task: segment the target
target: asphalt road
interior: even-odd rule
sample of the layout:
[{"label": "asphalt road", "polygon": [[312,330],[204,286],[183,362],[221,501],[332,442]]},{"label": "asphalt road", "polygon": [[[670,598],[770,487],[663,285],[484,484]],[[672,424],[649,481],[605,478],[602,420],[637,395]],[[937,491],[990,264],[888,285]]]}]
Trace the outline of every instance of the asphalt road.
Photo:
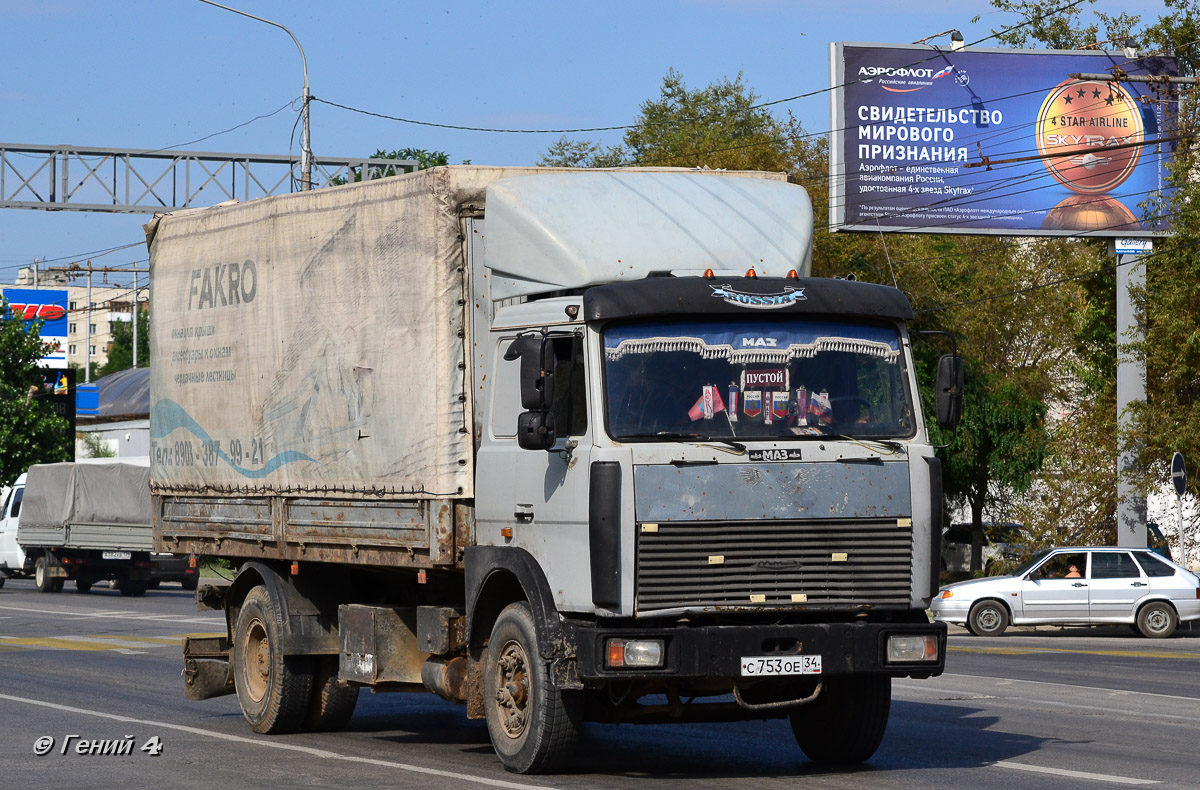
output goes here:
[{"label": "asphalt road", "polygon": [[[1015,630],[993,640],[952,632],[947,675],[929,681],[895,681],[891,722],[880,751],[864,766],[851,770],[823,770],[804,760],[784,721],[670,726],[586,726],[584,741],[563,774],[528,778],[505,773],[494,758],[483,723],[466,719],[464,709],[426,694],[362,694],[352,723],[345,732],[268,737],[250,732],[232,695],[196,703],[182,699],[180,644],[184,635],[220,633],[223,621],[217,612],[196,612],[191,595],[170,584],[137,600],[100,587],[89,593],[38,594],[29,581],[9,580],[0,592],[0,771],[8,787],[259,787],[620,788],[796,788],[1041,788],[1139,786],[1192,789],[1200,785],[1200,629],[1162,642],[1142,639],[1125,628]],[[129,755],[76,753],[80,743],[128,741],[134,744]],[[34,746],[43,736],[55,740],[48,754],[37,756]]]}]

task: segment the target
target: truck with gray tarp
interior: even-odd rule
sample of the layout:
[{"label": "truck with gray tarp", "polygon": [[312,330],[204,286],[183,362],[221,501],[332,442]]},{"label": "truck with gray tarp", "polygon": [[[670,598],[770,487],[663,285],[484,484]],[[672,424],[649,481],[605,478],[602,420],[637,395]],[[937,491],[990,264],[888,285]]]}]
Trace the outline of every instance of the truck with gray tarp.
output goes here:
[{"label": "truck with gray tarp", "polygon": [[[805,755],[825,763],[858,762],[873,754],[887,725],[892,677],[933,677],[944,669],[945,628],[924,613],[939,584],[941,477],[917,394],[906,297],[890,286],[809,277],[813,217],[807,192],[780,174],[659,169],[579,170],[454,166],[356,184],[163,215],[147,225],[152,284],[151,481],[156,550],[224,557],[237,569],[228,582],[201,584],[197,603],[226,613],[226,634],[184,643],[184,693],[194,699],[234,692],[253,731],[338,730],[350,720],[360,689],[434,692],[484,719],[503,766],[517,772],[549,771],[568,753],[583,721],[646,723],[784,718]],[[951,426],[960,408],[961,362],[947,355],[938,372],[938,420]]]},{"label": "truck with gray tarp", "polygon": [[86,593],[99,581],[114,580],[123,595],[138,596],[145,594],[151,578],[153,540],[149,496],[150,471],[146,463],[59,463],[33,465],[17,482],[13,490],[22,489],[12,504],[20,507],[3,532],[4,555],[8,572],[32,575],[39,592],[61,592],[66,581],[73,581],[78,591]]}]

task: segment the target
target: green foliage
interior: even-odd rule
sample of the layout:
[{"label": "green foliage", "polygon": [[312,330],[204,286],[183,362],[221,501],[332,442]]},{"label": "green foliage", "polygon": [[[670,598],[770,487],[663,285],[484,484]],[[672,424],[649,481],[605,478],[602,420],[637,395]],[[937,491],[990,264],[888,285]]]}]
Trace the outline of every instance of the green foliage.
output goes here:
[{"label": "green foliage", "polygon": [[[133,322],[111,322],[112,341],[107,361],[97,372],[98,376],[104,376],[133,367]],[[137,310],[138,328],[138,367],[148,367],[150,362],[149,337],[149,312],[144,310]]]},{"label": "green foliage", "polygon": [[116,457],[116,451],[106,444],[98,432],[90,431],[79,431],[78,435],[82,444],[85,458],[107,458]]},{"label": "green foliage", "polygon": [[[417,161],[417,169],[424,169],[437,166],[444,166],[449,164],[449,156],[446,152],[408,147],[389,151],[382,149],[378,149],[369,157],[374,159],[405,160]],[[362,181],[363,175],[360,168],[352,168],[350,178],[340,176],[332,179],[331,184],[336,185]],[[394,167],[388,166],[381,177],[388,177],[398,175],[411,171],[411,167],[398,165]],[[468,160],[463,164],[471,164]]]},{"label": "green foliage", "polygon": [[41,386],[42,372],[36,365],[48,350],[48,344],[42,342],[37,333],[41,326],[40,321],[34,323],[35,330],[26,332],[22,321],[9,319],[8,301],[0,298],[0,341],[0,480],[8,484],[33,464],[69,460],[73,453],[72,443],[67,435],[68,422],[56,415]]}]

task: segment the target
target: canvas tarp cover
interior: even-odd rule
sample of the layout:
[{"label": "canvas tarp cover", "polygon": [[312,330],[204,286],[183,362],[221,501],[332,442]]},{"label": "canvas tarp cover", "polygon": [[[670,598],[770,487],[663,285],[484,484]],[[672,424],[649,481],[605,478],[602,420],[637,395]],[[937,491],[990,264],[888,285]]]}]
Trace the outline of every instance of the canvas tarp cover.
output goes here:
[{"label": "canvas tarp cover", "polygon": [[33,466],[29,469],[20,518],[20,529],[61,529],[73,524],[99,524],[151,526],[150,473],[149,468],[119,463],[89,464],[59,463]]},{"label": "canvas tarp cover", "polygon": [[465,351],[465,280],[459,208],[473,203],[481,207],[488,182],[529,169],[456,167],[164,216],[149,225],[153,298],[151,408],[152,476],[154,491],[239,493],[366,494],[387,498],[472,497],[471,407]]}]

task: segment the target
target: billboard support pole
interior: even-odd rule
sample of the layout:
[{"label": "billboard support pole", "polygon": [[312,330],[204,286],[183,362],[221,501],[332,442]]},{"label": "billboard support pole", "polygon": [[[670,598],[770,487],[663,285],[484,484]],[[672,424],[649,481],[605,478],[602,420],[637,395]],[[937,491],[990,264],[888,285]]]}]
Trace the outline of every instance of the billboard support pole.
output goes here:
[{"label": "billboard support pole", "polygon": [[[1144,401],[1146,396],[1146,371],[1144,358],[1123,350],[1121,345],[1143,340],[1145,332],[1132,300],[1131,289],[1145,287],[1145,266],[1141,257],[1152,251],[1152,242],[1147,240],[1115,239],[1110,242],[1110,250],[1116,258],[1117,282],[1116,286],[1117,374],[1116,382],[1118,437],[1123,436],[1132,425],[1131,404]],[[1146,529],[1147,505],[1145,496],[1126,478],[1136,464],[1133,452],[1121,450],[1118,443],[1117,474],[1117,546],[1141,548],[1147,546]]]}]

